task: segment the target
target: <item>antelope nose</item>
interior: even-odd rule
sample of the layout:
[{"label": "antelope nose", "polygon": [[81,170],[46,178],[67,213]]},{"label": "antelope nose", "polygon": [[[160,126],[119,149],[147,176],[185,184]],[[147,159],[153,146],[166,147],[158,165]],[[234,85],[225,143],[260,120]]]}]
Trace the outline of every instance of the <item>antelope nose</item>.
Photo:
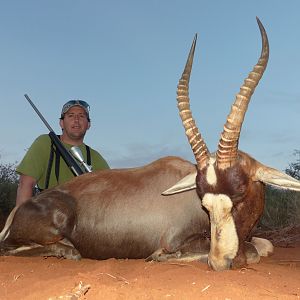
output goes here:
[{"label": "antelope nose", "polygon": [[221,271],[230,269],[232,265],[232,259],[226,258],[221,259],[223,260],[216,260],[208,259],[208,264],[213,270],[217,271]]}]

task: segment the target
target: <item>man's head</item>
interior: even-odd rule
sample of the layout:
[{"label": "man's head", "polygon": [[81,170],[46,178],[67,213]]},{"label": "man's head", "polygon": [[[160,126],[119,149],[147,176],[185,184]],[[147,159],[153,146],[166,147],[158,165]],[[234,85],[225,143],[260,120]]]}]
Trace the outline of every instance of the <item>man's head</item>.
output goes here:
[{"label": "man's head", "polygon": [[88,103],[82,100],[70,100],[63,105],[61,113],[61,118],[59,119],[63,119],[65,115],[69,110],[70,109],[75,106],[78,106],[83,108],[86,114],[88,120],[90,123],[89,113],[90,107]]},{"label": "man's head", "polygon": [[90,127],[89,109],[89,105],[85,101],[79,100],[71,100],[64,104],[61,112],[60,125],[63,131],[63,139],[66,143],[73,144],[81,144],[83,141],[86,132]]}]

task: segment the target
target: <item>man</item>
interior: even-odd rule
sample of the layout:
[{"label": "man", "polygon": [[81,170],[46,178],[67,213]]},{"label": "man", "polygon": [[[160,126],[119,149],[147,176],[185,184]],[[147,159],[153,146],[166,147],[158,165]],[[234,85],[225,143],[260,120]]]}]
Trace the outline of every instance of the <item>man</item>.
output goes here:
[{"label": "man", "polygon": [[[74,177],[74,175],[65,162],[53,144],[48,134],[43,134],[36,139],[28,150],[20,164],[16,169],[20,176],[19,184],[17,192],[16,205],[18,206],[33,196],[33,190],[36,185],[41,190],[53,187],[66,181]],[[92,165],[92,170],[107,169],[109,168],[108,164],[99,153],[83,143],[86,132],[90,127],[89,106],[85,101],[79,100],[71,100],[64,104],[62,110],[59,124],[62,130],[62,135],[60,135],[60,140],[68,151],[73,146],[79,147],[82,152],[85,162]]]}]

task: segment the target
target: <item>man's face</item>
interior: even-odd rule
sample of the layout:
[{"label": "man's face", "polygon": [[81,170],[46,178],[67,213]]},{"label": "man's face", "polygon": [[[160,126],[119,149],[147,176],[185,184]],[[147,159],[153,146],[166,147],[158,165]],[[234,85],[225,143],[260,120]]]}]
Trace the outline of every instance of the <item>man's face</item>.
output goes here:
[{"label": "man's face", "polygon": [[86,114],[84,109],[82,107],[78,106],[74,106],[69,109],[65,114],[63,120],[60,120],[60,125],[64,132],[69,138],[77,140],[83,138],[87,130],[90,126],[90,122],[89,122]]}]

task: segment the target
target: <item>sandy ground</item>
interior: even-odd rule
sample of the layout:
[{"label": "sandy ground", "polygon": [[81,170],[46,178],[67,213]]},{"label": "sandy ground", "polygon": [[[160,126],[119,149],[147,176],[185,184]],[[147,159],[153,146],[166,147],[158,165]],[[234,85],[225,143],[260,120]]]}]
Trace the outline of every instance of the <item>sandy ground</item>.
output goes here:
[{"label": "sandy ground", "polygon": [[77,262],[63,259],[37,257],[33,258],[23,257],[0,257],[0,300],[34,299],[82,299],[225,299],[300,299],[300,243],[289,248],[276,247],[273,257],[263,258],[259,264],[249,266],[243,269],[218,272],[210,270],[207,265],[199,262],[187,263],[169,263],[145,262],[141,260],[121,260],[111,259],[103,261],[96,261],[85,259]]},{"label": "sandy ground", "polygon": [[244,269],[219,272],[212,271],[206,264],[200,262],[186,263],[168,263],[146,262],[142,260],[120,260],[112,259],[101,261],[85,259],[78,261],[72,261],[63,259],[36,257],[0,257],[0,300],[13,300],[26,299],[34,300],[49,299],[53,300],[64,299],[91,299],[137,299],[141,300],[146,299],[221,299],[225,300],[244,299],[300,299],[300,225],[285,228],[280,231],[257,231],[254,235],[270,239],[276,247],[273,256],[262,258],[259,264],[251,265]]}]

